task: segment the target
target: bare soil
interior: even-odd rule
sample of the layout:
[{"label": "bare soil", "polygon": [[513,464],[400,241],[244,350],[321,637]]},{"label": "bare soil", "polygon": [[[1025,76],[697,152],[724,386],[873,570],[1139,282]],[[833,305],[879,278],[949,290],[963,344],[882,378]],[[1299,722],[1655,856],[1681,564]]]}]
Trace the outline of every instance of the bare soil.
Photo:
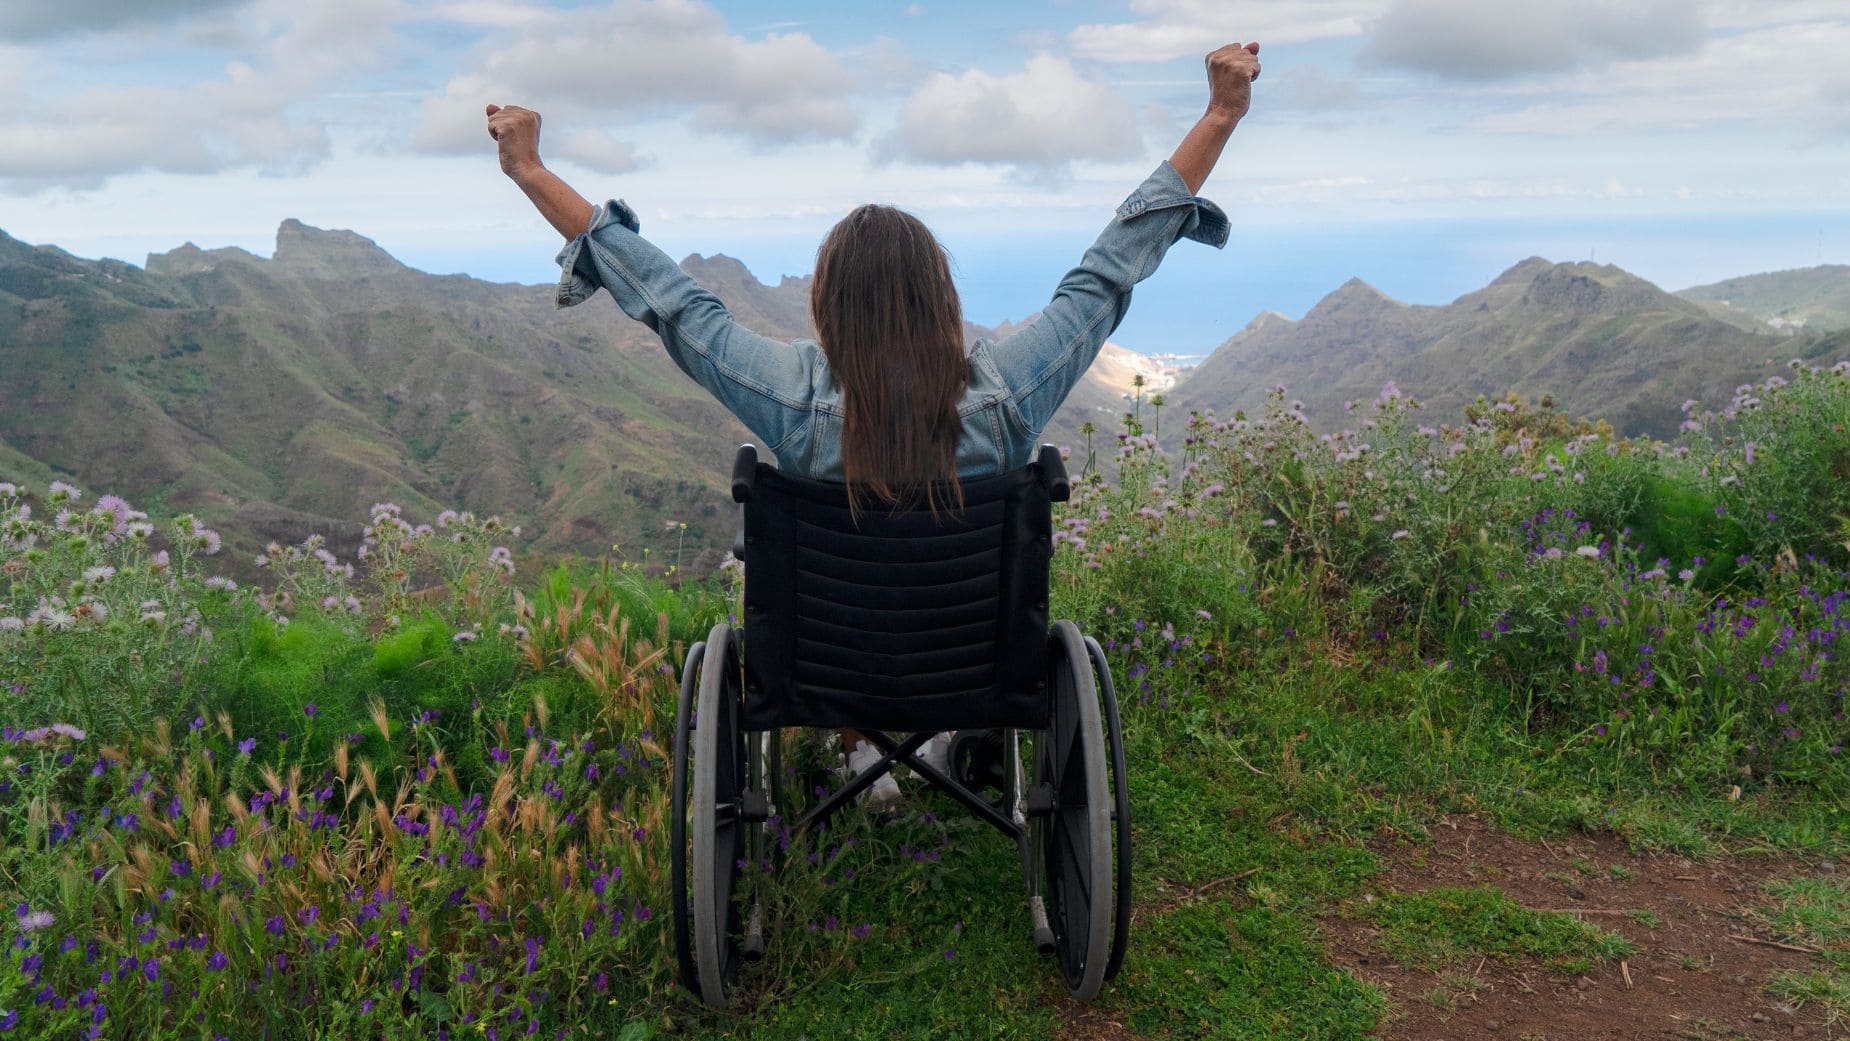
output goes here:
[{"label": "bare soil", "polygon": [[1620,964],[1600,964],[1583,977],[1568,977],[1532,961],[1482,960],[1429,973],[1393,964],[1376,945],[1373,925],[1336,913],[1322,922],[1331,959],[1387,990],[1394,1007],[1379,1036],[1385,1041],[1505,1038],[1539,1041],[1618,1038],[1682,1038],[1698,1041],[1844,1037],[1843,1025],[1829,1029],[1817,1008],[1792,1009],[1766,993],[1765,986],[1775,971],[1812,966],[1813,955],[1780,946],[1750,912],[1772,902],[1762,888],[1767,881],[1821,872],[1824,866],[1783,857],[1736,855],[1705,860],[1635,854],[1612,834],[1590,835],[1555,841],[1528,841],[1504,834],[1474,816],[1451,816],[1433,828],[1431,843],[1384,840],[1375,845],[1388,869],[1371,883],[1371,893],[1415,892],[1439,886],[1493,886],[1530,908],[1572,913],[1632,940],[1639,952]]}]

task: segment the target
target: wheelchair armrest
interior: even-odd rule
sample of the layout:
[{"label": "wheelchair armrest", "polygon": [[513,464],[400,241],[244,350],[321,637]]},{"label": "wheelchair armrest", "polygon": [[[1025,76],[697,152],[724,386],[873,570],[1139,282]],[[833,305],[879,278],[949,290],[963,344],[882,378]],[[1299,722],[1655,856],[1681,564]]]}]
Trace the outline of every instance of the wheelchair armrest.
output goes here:
[{"label": "wheelchair armrest", "polygon": [[1043,444],[1040,448],[1037,462],[1041,471],[1041,479],[1049,494],[1049,500],[1055,502],[1066,502],[1070,497],[1070,481],[1058,447],[1051,444]]},{"label": "wheelchair armrest", "polygon": [[745,521],[744,512],[742,505],[738,512],[738,521],[731,550],[733,557],[743,563],[745,552]]},{"label": "wheelchair armrest", "polygon": [[757,456],[755,446],[748,443],[740,446],[736,454],[732,470],[731,485],[731,493],[734,501],[743,504],[751,499],[754,485]]}]

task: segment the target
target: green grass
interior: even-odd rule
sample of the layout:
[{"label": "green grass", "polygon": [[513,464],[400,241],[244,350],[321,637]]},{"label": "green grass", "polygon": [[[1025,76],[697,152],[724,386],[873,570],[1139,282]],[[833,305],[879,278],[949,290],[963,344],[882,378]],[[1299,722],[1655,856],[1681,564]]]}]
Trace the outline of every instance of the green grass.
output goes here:
[{"label": "green grass", "polygon": [[1850,880],[1818,876],[1794,878],[1768,884],[1765,889],[1777,901],[1774,906],[1762,911],[1761,915],[1777,937],[1793,943],[1807,944],[1828,948],[1841,946],[1850,947]]},{"label": "green grass", "polygon": [[1776,902],[1755,914],[1781,940],[1822,950],[1819,962],[1809,969],[1776,972],[1767,987],[1769,993],[1799,1007],[1810,1005],[1820,1009],[1830,1025],[1850,1022],[1850,879],[1815,876],[1794,878],[1768,884],[1765,890]]},{"label": "green grass", "polygon": [[1506,959],[1532,957],[1565,974],[1582,974],[1596,962],[1623,959],[1636,951],[1631,942],[1567,914],[1528,909],[1498,889],[1440,887],[1416,893],[1389,893],[1368,905],[1363,914],[1381,929],[1376,944],[1400,964],[1430,970],[1455,966],[1476,955]]}]

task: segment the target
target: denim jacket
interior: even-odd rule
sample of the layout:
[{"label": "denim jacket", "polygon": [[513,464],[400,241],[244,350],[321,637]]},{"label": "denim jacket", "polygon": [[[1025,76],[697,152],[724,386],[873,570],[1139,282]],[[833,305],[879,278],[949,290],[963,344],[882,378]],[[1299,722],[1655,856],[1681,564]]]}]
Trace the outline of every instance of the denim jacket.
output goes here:
[{"label": "denim jacket", "polygon": [[[562,272],[556,301],[560,307],[575,305],[604,287],[626,313],[658,333],[676,364],[735,414],[787,470],[817,479],[842,479],[842,396],[819,344],[806,338],[788,342],[762,336],[738,324],[717,298],[697,284],[668,256],[639,236],[639,220],[624,202],[614,200],[596,208],[589,227],[558,254]],[[1184,236],[1220,248],[1229,236],[1229,221],[1217,205],[1193,196],[1176,170],[1165,161],[1127,198],[1083,258],[1062,280],[1038,320],[995,342],[979,339],[969,351],[969,387],[958,408],[962,423],[957,462],[960,475],[979,476],[1018,469],[1033,460],[1043,429],[1125,315],[1133,286],[1154,272],[1172,244]]]}]

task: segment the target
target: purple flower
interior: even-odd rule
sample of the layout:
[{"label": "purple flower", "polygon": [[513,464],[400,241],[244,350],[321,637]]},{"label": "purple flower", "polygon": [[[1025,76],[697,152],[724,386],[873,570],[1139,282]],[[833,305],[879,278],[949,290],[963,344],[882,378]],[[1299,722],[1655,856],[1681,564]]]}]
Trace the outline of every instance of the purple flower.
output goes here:
[{"label": "purple flower", "polygon": [[536,938],[529,936],[524,941],[526,956],[525,971],[529,976],[537,970],[541,948],[541,944]]},{"label": "purple flower", "polygon": [[304,715],[311,718],[315,716],[317,712],[317,705],[311,702],[305,705],[304,710]]},{"label": "purple flower", "polygon": [[249,756],[255,749],[257,742],[254,737],[244,739],[238,742],[237,747],[238,751],[241,756]]}]

